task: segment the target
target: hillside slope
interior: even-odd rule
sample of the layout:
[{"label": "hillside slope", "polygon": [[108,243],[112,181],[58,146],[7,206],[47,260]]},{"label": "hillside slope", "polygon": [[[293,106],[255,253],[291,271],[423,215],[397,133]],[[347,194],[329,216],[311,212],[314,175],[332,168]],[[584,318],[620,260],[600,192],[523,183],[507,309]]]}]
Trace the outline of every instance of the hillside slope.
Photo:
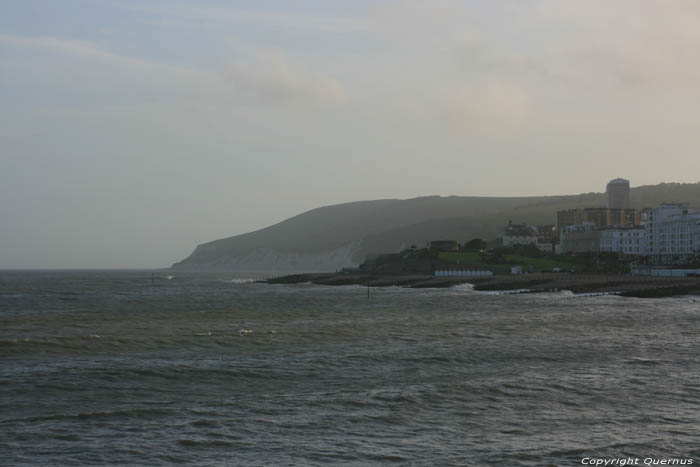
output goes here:
[{"label": "hillside slope", "polygon": [[[412,244],[422,245],[433,239],[454,239],[462,242],[475,237],[494,238],[508,221],[536,224],[554,223],[556,210],[605,205],[604,193],[588,193],[578,195],[535,197],[445,197],[433,196],[402,200],[393,199],[355,202],[317,208],[261,230],[200,244],[189,257],[173,265],[174,268],[196,270],[279,271],[328,271],[360,263],[368,253],[397,251]],[[653,207],[663,202],[688,202],[695,208],[700,208],[700,183],[690,184],[667,183],[653,186],[643,186],[631,189],[631,202],[634,208]]]}]

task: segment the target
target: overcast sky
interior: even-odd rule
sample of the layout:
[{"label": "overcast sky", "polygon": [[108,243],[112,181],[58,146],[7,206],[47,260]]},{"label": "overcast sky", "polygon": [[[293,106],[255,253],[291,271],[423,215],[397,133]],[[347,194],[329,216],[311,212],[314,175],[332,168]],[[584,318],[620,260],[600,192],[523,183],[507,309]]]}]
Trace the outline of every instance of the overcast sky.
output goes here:
[{"label": "overcast sky", "polygon": [[700,180],[700,1],[624,0],[341,1],[107,0],[8,0],[0,2],[0,267],[162,267],[187,256],[198,243],[262,228],[314,207],[357,200],[438,195],[543,195],[603,191],[608,180],[623,175],[635,186],[666,181],[693,182]]}]

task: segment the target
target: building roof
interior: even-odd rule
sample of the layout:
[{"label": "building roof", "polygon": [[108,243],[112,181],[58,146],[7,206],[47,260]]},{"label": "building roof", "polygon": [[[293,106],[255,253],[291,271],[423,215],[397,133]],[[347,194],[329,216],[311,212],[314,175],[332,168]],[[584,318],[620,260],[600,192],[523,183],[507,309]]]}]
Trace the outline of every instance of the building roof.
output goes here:
[{"label": "building roof", "polygon": [[628,180],[621,178],[617,178],[612,180],[607,184],[622,184],[629,185],[629,180]]}]

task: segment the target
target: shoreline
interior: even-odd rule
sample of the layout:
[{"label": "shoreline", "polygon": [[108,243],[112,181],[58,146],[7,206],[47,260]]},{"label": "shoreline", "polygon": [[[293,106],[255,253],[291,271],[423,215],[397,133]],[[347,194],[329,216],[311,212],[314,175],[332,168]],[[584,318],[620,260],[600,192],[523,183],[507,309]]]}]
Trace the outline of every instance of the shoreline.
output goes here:
[{"label": "shoreline", "polygon": [[536,273],[517,275],[496,275],[484,278],[478,277],[438,277],[427,275],[381,275],[346,273],[310,273],[283,276],[259,282],[270,284],[289,284],[312,283],[318,285],[338,286],[343,285],[361,285],[369,287],[386,287],[393,286],[411,288],[445,288],[463,284],[470,284],[478,291],[521,291],[518,293],[542,293],[563,291],[567,290],[575,294],[590,294],[613,295],[642,298],[658,298],[683,295],[700,294],[700,277],[662,277],[619,275],[563,273]]}]

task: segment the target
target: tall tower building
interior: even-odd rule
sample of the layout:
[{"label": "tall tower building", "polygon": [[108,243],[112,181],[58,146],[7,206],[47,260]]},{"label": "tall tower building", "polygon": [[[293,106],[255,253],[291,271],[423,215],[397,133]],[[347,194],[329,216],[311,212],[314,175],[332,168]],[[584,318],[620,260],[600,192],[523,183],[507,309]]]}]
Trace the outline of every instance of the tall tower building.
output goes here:
[{"label": "tall tower building", "polygon": [[606,188],[607,202],[607,207],[613,209],[629,209],[629,197],[630,185],[628,180],[620,178],[616,178],[608,183]]}]

